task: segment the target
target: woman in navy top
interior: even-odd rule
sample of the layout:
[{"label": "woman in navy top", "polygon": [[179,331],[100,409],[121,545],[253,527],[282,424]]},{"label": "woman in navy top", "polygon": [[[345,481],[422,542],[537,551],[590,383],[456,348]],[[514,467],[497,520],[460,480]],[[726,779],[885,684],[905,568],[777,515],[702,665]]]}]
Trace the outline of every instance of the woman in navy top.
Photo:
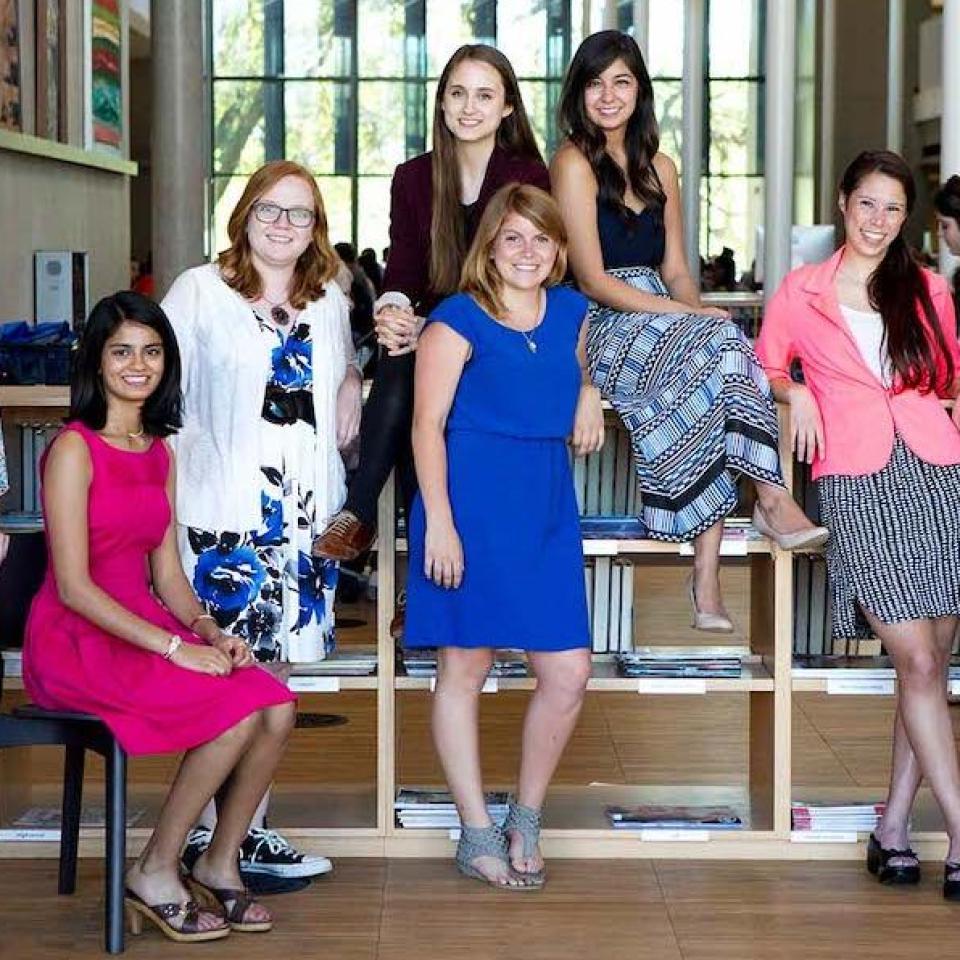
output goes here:
[{"label": "woman in navy top", "polygon": [[382,295],[375,306],[378,339],[383,349],[361,424],[360,463],[344,505],[315,543],[315,553],[328,559],[351,560],[373,543],[378,497],[391,470],[396,464],[405,506],[408,512],[416,487],[410,443],[415,345],[423,320],[442,298],[457,291],[463,261],[486,205],[499,188],[511,182],[530,183],[549,191],[549,179],[524,109],[516,77],[507,58],[495,48],[480,44],[462,46],[445,66],[438,84],[433,125],[433,150],[397,167],[391,187],[390,245]]},{"label": "woman in navy top", "polygon": [[[511,890],[543,885],[544,868],[538,845],[540,811],[549,781],[578,716],[591,665],[579,519],[566,442],[571,433],[577,454],[599,450],[603,434],[602,415],[594,416],[597,395],[585,372],[585,297],[568,288],[555,286],[565,272],[565,233],[555,201],[536,187],[514,184],[501,189],[487,208],[464,266],[462,292],[442,302],[432,314],[418,349],[413,443],[420,488],[411,513],[406,646],[440,648],[433,712],[433,736],[463,825],[456,863],[464,874]],[[492,824],[484,803],[478,747],[477,700],[497,648],[524,649],[538,682],[525,719],[517,798],[502,829]]]}]

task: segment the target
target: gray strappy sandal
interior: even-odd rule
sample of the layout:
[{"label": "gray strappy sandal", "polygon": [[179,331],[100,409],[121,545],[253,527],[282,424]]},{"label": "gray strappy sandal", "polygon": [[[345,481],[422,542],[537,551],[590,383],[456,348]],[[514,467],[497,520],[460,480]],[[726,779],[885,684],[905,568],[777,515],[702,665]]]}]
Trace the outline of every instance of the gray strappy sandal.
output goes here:
[{"label": "gray strappy sandal", "polygon": [[[541,813],[537,810],[511,801],[503,828],[504,833],[508,838],[508,850],[509,848],[509,832],[514,831],[521,835],[523,846],[522,858],[533,857],[537,851],[541,827]],[[535,889],[543,886],[546,880],[546,868],[534,872],[518,870],[511,862],[511,870],[517,876],[524,879],[528,884]]]},{"label": "gray strappy sandal", "polygon": [[[460,873],[469,878],[478,880],[498,889],[518,892],[538,889],[537,885],[527,882],[526,875],[519,874],[510,867],[508,853],[508,842],[502,829],[494,823],[484,828],[462,826],[456,854],[456,865]],[[488,877],[472,865],[474,860],[484,856],[495,858],[507,865],[510,871],[510,877],[514,882],[499,882]]]}]

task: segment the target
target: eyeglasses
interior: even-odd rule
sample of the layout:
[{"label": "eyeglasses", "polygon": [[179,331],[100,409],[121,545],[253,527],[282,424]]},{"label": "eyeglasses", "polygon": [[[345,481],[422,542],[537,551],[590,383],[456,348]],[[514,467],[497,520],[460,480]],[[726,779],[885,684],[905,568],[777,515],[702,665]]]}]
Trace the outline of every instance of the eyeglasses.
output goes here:
[{"label": "eyeglasses", "polygon": [[266,224],[272,224],[278,222],[282,214],[286,214],[288,223],[295,228],[307,228],[313,224],[315,217],[314,211],[304,207],[297,207],[285,208],[271,202],[258,202],[253,205],[253,211],[257,220]]}]

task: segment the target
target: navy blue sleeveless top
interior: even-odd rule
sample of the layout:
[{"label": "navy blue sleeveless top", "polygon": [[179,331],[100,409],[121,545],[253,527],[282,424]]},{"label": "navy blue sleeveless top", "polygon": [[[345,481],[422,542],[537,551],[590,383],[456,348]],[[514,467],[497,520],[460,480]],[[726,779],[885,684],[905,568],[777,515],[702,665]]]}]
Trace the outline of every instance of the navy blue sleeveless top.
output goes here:
[{"label": "navy blue sleeveless top", "polygon": [[598,199],[597,212],[598,229],[603,261],[605,269],[640,266],[658,268],[662,262],[665,251],[665,232],[662,208],[647,206],[639,214],[627,209],[626,214]]}]

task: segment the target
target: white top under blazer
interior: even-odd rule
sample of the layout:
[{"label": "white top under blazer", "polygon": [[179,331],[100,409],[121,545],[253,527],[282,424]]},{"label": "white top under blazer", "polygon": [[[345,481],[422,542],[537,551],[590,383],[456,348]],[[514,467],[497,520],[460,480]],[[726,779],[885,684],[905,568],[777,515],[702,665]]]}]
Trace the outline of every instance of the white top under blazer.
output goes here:
[{"label": "white top under blazer", "polygon": [[[184,411],[182,431],[171,438],[177,461],[176,507],[178,523],[200,529],[238,532],[255,531],[261,524],[261,489],[259,443],[261,411],[272,367],[269,343],[261,334],[251,304],[222,280],[217,264],[208,264],[187,270],[176,279],[161,304],[175,330],[181,355]],[[320,528],[341,507],[346,494],[344,465],[336,444],[336,398],[348,365],[357,365],[350,329],[348,300],[333,281],[325,285],[325,295],[305,308],[295,321],[311,325],[313,394],[316,428],[317,523]]]}]

